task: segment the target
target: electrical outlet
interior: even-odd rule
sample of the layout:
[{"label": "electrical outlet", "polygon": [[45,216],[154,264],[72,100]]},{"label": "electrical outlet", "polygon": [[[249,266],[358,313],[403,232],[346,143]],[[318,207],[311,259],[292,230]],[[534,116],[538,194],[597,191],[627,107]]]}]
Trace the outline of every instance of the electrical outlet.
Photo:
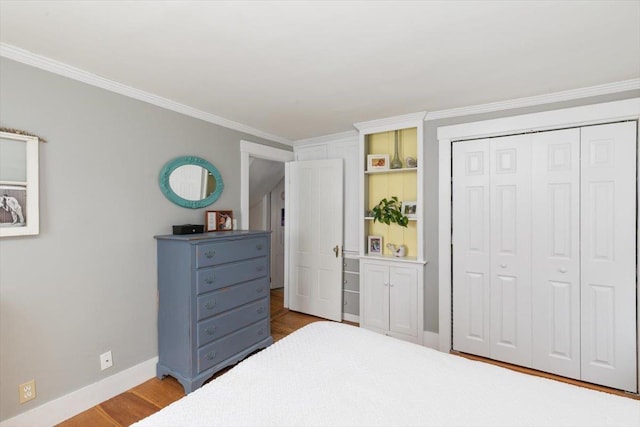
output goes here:
[{"label": "electrical outlet", "polygon": [[21,404],[36,398],[36,391],[35,380],[31,380],[27,382],[19,385],[19,401]]},{"label": "electrical outlet", "polygon": [[101,370],[104,370],[111,367],[113,364],[112,354],[110,350],[100,355],[100,358]]}]

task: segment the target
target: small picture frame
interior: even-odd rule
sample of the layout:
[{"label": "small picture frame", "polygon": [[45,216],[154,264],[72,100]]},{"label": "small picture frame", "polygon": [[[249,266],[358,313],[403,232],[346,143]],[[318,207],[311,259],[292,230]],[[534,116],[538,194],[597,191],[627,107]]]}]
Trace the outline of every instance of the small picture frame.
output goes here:
[{"label": "small picture frame", "polygon": [[205,216],[205,232],[220,231],[224,231],[233,230],[233,210],[213,210],[211,211],[206,211]]},{"label": "small picture frame", "polygon": [[415,201],[403,201],[402,203],[401,210],[402,214],[406,216],[408,218],[413,218],[413,219],[417,218],[417,202]]},{"label": "small picture frame", "polygon": [[367,171],[376,170],[385,170],[389,169],[389,154],[368,154],[367,157]]},{"label": "small picture frame", "polygon": [[382,255],[382,247],[383,249],[382,240],[382,236],[371,235],[369,236],[368,237],[368,254],[371,255]]}]

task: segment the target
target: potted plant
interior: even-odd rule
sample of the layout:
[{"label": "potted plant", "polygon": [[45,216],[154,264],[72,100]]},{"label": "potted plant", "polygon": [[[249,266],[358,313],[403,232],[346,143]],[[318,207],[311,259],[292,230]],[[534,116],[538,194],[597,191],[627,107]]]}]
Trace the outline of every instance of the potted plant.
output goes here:
[{"label": "potted plant", "polygon": [[407,227],[408,223],[408,217],[402,214],[401,203],[395,195],[389,199],[383,198],[371,211],[374,222],[378,221],[385,224],[390,225],[391,223],[395,223],[403,227]]}]

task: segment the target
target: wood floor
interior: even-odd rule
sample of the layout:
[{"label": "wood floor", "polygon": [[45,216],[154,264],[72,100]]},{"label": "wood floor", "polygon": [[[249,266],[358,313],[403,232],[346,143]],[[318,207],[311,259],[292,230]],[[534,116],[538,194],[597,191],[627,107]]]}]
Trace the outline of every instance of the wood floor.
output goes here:
[{"label": "wood floor", "polygon": [[[150,415],[167,406],[185,395],[182,387],[173,377],[167,377],[162,380],[155,378],[149,380],[131,389],[81,413],[59,424],[62,427],[89,426],[93,427],[122,426],[127,426]],[[309,323],[325,319],[290,311],[283,307],[283,289],[271,290],[271,328],[273,340],[277,341]],[[231,368],[216,373],[214,378],[222,375]]]}]

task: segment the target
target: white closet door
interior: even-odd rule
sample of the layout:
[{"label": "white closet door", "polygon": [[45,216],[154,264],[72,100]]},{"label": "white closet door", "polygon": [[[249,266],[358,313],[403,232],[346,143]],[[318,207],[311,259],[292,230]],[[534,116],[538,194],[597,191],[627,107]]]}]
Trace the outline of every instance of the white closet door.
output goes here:
[{"label": "white closet door", "polygon": [[536,133],[532,138],[532,232],[531,237],[532,253],[532,368],[573,378],[580,379],[580,247],[579,243],[580,221],[580,128]]},{"label": "white closet door", "polygon": [[453,185],[452,194],[453,200],[452,215],[453,233],[452,237],[453,247],[453,349],[483,356],[490,357],[490,205],[489,139],[454,143],[452,148],[453,158]]},{"label": "white closet door", "polygon": [[581,336],[582,380],[637,392],[636,357],[636,274],[635,267],[636,235],[636,122],[625,122],[613,124],[585,127],[581,131],[581,184],[582,188],[581,209],[581,258],[582,278],[581,283],[582,327]]},{"label": "white closet door", "polygon": [[516,135],[492,139],[490,144],[491,232],[491,358],[528,367],[531,366],[531,181],[531,135]]}]

